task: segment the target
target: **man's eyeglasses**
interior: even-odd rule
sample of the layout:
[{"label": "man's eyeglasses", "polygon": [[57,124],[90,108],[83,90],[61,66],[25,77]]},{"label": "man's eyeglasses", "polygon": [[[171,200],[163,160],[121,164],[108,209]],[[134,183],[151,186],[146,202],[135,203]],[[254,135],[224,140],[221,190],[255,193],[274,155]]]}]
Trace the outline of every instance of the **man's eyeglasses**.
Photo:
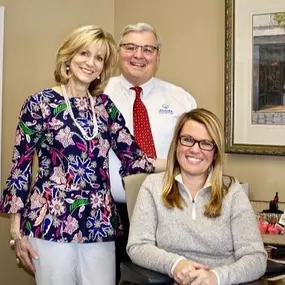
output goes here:
[{"label": "man's eyeglasses", "polygon": [[138,51],[139,48],[141,48],[141,51],[145,54],[150,55],[154,53],[158,50],[158,47],[157,47],[150,45],[139,45],[131,43],[123,43],[125,44],[120,44],[119,47],[123,47],[124,48],[126,52],[130,53],[134,53]]},{"label": "man's eyeglasses", "polygon": [[198,145],[201,150],[210,151],[214,149],[216,145],[214,142],[207,140],[197,140],[190,136],[179,136],[180,141],[181,145],[188,147],[193,147],[197,142],[198,144]]}]

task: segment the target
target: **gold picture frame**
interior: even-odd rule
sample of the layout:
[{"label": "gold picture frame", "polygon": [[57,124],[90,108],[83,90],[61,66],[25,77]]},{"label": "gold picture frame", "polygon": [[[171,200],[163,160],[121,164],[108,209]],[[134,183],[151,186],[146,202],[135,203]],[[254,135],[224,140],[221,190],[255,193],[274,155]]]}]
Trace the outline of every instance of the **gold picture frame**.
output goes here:
[{"label": "gold picture frame", "polygon": [[[265,36],[261,36],[259,31],[266,26],[261,21],[267,24],[268,18],[284,13],[285,17],[285,0],[279,0],[272,1],[264,0],[225,0],[225,115],[225,152],[230,153],[255,154],[268,155],[285,155],[285,25],[284,32],[278,28],[279,34],[274,38],[272,46],[281,44],[283,57],[280,63],[284,69],[280,80],[284,82],[284,89],[276,98],[281,96],[282,102],[279,107],[280,110],[276,111],[275,105],[267,105],[263,95],[261,93],[264,77],[261,76],[265,66],[263,63],[265,57],[261,57],[264,53],[255,53],[255,50],[259,51],[264,49]],[[275,95],[268,88],[266,91],[267,97],[273,101]],[[276,24],[273,20],[273,25],[266,29],[273,34],[273,27],[275,24],[274,33],[276,29]],[[283,36],[284,41],[276,44],[279,35],[281,40]],[[268,34],[265,39],[268,40]],[[254,69],[257,67],[258,72]]]}]

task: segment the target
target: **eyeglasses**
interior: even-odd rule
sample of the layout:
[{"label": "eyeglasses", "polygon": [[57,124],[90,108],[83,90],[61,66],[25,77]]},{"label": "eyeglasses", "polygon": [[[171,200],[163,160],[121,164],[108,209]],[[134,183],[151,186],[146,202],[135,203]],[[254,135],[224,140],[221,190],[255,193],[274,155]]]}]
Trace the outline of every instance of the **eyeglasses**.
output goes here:
[{"label": "eyeglasses", "polygon": [[134,53],[138,51],[139,48],[141,48],[141,51],[145,54],[150,55],[154,53],[158,50],[158,47],[157,47],[150,45],[139,45],[131,43],[123,43],[125,44],[120,44],[119,47],[123,47],[124,48],[126,52],[130,53]]},{"label": "eyeglasses", "polygon": [[198,144],[198,145],[201,150],[210,151],[214,149],[216,145],[214,142],[207,140],[197,140],[190,136],[179,136],[180,141],[181,145],[188,147],[193,147],[197,142]]}]

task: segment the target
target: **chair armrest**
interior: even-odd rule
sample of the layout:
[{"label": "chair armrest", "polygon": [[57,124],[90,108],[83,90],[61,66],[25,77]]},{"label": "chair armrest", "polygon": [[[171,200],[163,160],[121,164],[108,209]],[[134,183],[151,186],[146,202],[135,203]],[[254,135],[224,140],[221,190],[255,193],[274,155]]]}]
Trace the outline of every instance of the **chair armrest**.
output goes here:
[{"label": "chair armrest", "polygon": [[137,284],[141,284],[145,285],[150,284],[154,285],[165,284],[173,284],[174,280],[169,277],[168,276],[139,266],[131,262],[123,262],[120,264],[121,278],[120,284],[122,281],[126,281]]}]

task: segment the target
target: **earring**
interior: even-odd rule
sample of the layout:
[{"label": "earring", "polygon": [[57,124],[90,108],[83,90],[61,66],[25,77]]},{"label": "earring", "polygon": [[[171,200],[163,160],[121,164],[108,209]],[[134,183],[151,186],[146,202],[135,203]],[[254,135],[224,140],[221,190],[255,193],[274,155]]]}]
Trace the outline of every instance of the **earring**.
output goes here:
[{"label": "earring", "polygon": [[96,78],[99,80],[100,79],[100,75]]},{"label": "earring", "polygon": [[69,66],[66,66],[66,71],[68,72],[70,68]]}]

